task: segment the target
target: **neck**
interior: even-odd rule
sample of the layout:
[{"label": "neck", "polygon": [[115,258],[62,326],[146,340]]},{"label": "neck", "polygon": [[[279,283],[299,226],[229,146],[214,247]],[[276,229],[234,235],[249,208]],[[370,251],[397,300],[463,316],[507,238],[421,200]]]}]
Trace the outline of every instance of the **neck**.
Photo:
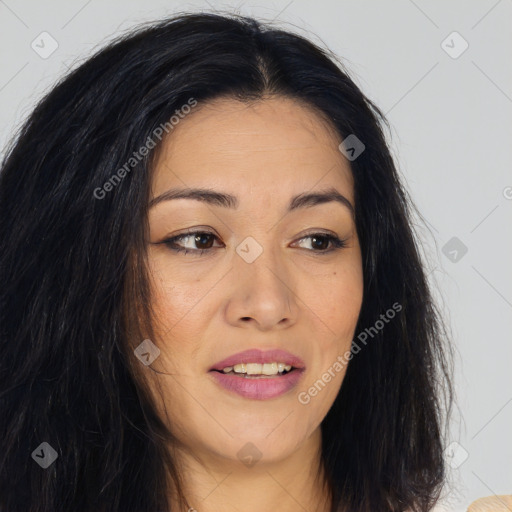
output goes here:
[{"label": "neck", "polygon": [[264,510],[278,509],[282,512],[295,512],[299,510],[306,510],[310,512],[330,512],[330,497],[326,489],[324,468],[321,462],[321,432],[319,426],[312,436],[308,439],[294,452],[285,458],[277,460],[265,460],[264,453],[260,460],[250,467],[245,465],[238,459],[230,459],[195,450],[193,456],[191,451],[180,449],[177,456],[182,476],[183,488],[187,503],[179,504],[175,497],[171,498],[171,510],[182,510],[192,512],[260,512]]}]

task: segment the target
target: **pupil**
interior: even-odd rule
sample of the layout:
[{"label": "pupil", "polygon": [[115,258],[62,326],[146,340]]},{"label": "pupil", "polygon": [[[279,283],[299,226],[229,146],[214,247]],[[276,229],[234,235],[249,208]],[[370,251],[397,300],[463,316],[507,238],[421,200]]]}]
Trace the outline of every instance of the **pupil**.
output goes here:
[{"label": "pupil", "polygon": [[[325,243],[328,243],[327,239],[324,237],[314,237],[312,238],[313,242],[313,245],[317,247],[318,248],[325,249]],[[323,240],[324,241],[323,245],[322,242],[319,246],[317,242],[320,240],[321,241]]]},{"label": "pupil", "polygon": [[[207,243],[205,242],[204,241],[205,236],[206,238],[210,237],[210,241],[212,241],[211,235],[204,233],[206,234],[196,235],[195,238],[195,242],[196,244]],[[209,247],[199,247],[202,248],[210,248],[212,244],[211,243],[207,246]]]}]

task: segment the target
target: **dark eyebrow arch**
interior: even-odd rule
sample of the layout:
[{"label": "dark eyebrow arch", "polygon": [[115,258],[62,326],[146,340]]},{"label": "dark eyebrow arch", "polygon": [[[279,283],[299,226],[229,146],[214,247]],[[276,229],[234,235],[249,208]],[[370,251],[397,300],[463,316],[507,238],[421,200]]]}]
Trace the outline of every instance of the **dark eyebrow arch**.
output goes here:
[{"label": "dark eyebrow arch", "polygon": [[[239,202],[237,197],[227,193],[218,192],[211,189],[199,188],[184,188],[180,189],[171,189],[152,199],[149,204],[150,208],[162,202],[177,199],[192,199],[204,202],[211,205],[234,209],[238,208]],[[310,193],[302,193],[296,196],[292,197],[288,206],[288,212],[330,202],[337,202],[348,208],[352,215],[354,215],[354,208],[350,201],[333,187],[331,187],[322,191]]]}]

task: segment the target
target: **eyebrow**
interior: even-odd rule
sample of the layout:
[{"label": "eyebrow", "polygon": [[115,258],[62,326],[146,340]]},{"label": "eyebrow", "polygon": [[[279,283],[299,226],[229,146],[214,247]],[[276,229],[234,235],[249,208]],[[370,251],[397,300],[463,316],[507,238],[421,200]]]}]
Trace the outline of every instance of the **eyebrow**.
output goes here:
[{"label": "eyebrow", "polygon": [[[211,205],[233,209],[237,209],[239,205],[238,198],[230,194],[203,188],[183,188],[179,189],[171,189],[152,199],[149,204],[149,209],[162,202],[177,199],[191,199],[201,201]],[[321,191],[310,193],[302,193],[291,198],[287,211],[290,212],[302,208],[308,208],[317,205],[332,202],[337,202],[345,206],[354,216],[354,208],[350,201],[333,187]]]}]

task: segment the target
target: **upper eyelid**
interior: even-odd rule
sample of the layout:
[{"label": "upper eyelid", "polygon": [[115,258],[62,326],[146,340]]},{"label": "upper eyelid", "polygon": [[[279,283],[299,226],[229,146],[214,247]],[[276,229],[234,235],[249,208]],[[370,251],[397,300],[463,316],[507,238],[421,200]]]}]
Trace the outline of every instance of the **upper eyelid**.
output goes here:
[{"label": "upper eyelid", "polygon": [[[194,231],[187,231],[183,233],[180,233],[164,239],[163,241],[175,240],[189,236],[204,234],[212,235],[219,239],[220,237],[214,232],[206,230],[198,230]],[[316,235],[330,236],[338,238],[335,234],[329,232],[316,231],[312,232],[304,235],[296,240],[300,240]]]}]

